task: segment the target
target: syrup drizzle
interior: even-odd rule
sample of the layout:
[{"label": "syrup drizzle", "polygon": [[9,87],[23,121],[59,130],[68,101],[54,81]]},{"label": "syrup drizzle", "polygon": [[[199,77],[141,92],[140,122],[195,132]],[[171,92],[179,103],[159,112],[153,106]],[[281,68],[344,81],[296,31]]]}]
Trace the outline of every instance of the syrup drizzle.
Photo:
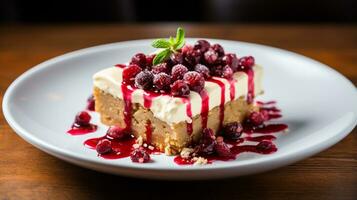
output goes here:
[{"label": "syrup drizzle", "polygon": [[226,79],[229,81],[230,87],[230,99],[231,101],[235,99],[235,93],[236,95],[235,87],[235,83],[238,81],[235,79],[228,79],[230,80]]},{"label": "syrup drizzle", "polygon": [[123,111],[124,116],[124,120],[126,127],[124,127],[128,130],[131,130],[132,111],[132,93],[133,93],[135,89],[130,86],[131,85],[122,84],[121,87],[123,95],[124,104],[124,113]]},{"label": "syrup drizzle", "polygon": [[202,129],[207,127],[208,116],[209,108],[209,97],[208,92],[204,89],[200,92],[201,100],[202,98],[201,113],[201,121]]},{"label": "syrup drizzle", "polygon": [[254,97],[254,73],[253,69],[249,68],[242,71],[245,72],[247,74],[248,78],[248,87],[247,102],[249,103],[253,103]]},{"label": "syrup drizzle", "polygon": [[225,85],[222,81],[215,79],[211,79],[208,81],[216,83],[221,89],[221,96],[219,108],[220,108],[219,118],[220,122],[219,124],[219,128],[220,130],[223,124],[224,118],[224,110],[225,106],[224,108],[225,102]]},{"label": "syrup drizzle", "polygon": [[89,133],[95,132],[97,130],[97,126],[98,125],[90,124],[86,126],[82,126],[75,124],[73,124],[70,130],[67,131],[68,134],[73,135],[83,135]]},{"label": "syrup drizzle", "polygon": [[152,121],[148,120],[145,127],[146,129],[146,142],[149,144],[151,144],[152,138],[152,129],[151,122]]},{"label": "syrup drizzle", "polygon": [[143,95],[144,103],[144,107],[150,109],[150,108],[152,104],[153,99],[161,94],[152,92],[144,91]]},{"label": "syrup drizzle", "polygon": [[191,122],[187,122],[186,120],[186,126],[187,132],[190,136],[192,134],[193,130],[192,116],[192,112],[191,103],[189,98],[181,98],[182,100],[186,105],[186,112],[187,116],[191,119]]}]

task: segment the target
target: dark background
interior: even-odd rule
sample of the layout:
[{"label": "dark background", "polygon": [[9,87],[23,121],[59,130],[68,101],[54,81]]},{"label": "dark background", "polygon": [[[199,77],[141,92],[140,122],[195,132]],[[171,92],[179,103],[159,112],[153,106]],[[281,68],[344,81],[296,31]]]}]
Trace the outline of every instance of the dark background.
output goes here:
[{"label": "dark background", "polygon": [[298,23],[357,23],[357,0],[247,0],[106,0],[102,1],[80,0],[12,0],[0,0],[0,22],[11,23],[49,23],[84,22],[150,22],[154,21],[163,22],[178,21],[187,22],[234,22],[247,23],[251,22],[268,23],[287,23],[291,22]]}]

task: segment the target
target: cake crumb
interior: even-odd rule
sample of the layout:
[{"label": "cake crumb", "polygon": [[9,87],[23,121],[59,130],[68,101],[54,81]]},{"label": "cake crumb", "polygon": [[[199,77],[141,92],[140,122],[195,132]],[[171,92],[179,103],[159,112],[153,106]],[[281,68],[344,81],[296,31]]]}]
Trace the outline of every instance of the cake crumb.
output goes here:
[{"label": "cake crumb", "polygon": [[148,148],[148,149],[153,150],[155,149],[154,146],[149,145]]},{"label": "cake crumb", "polygon": [[194,156],[193,161],[195,161],[193,165],[206,165],[208,162],[208,160],[202,157],[195,157]]},{"label": "cake crumb", "polygon": [[133,144],[133,148],[137,149],[141,146],[140,145],[136,143],[137,144]]},{"label": "cake crumb", "polygon": [[193,150],[192,148],[183,148],[180,154],[181,157],[186,159],[191,157],[191,152],[192,154]]},{"label": "cake crumb", "polygon": [[139,136],[136,141],[136,143],[140,146],[144,145],[143,144],[143,138],[140,136]]},{"label": "cake crumb", "polygon": [[164,152],[165,150],[165,155],[172,155],[170,145],[169,145],[165,146]]},{"label": "cake crumb", "polygon": [[143,145],[145,148],[148,147],[148,146],[145,142]]}]

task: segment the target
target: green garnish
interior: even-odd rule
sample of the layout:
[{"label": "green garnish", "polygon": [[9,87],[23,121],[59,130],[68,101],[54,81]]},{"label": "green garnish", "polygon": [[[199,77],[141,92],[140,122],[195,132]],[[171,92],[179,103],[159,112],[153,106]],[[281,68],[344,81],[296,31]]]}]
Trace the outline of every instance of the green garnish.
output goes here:
[{"label": "green garnish", "polygon": [[185,35],[184,30],[180,27],[177,29],[176,38],[171,37],[168,39],[162,39],[164,38],[154,40],[152,43],[152,45],[154,48],[158,48],[162,49],[155,57],[153,60],[153,65],[156,65],[163,62],[164,61],[173,53],[176,53],[178,49],[180,49],[184,46],[185,42]]}]

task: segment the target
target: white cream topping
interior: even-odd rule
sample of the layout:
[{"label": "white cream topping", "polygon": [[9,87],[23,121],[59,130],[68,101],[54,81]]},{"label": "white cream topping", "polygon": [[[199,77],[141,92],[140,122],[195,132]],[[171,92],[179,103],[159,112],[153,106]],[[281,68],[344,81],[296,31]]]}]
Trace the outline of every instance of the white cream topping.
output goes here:
[{"label": "white cream topping", "polygon": [[[184,121],[191,122],[191,118],[187,116],[186,107],[186,103],[180,98],[167,95],[160,95],[153,98],[150,109],[153,113],[155,117],[171,125]],[[117,98],[123,99],[123,95],[121,87],[122,83],[122,73],[123,69],[118,67],[109,67],[111,68],[104,69],[93,75],[94,86],[112,95]],[[220,105],[221,101],[221,89],[217,83],[206,81],[205,84],[205,89],[207,90],[209,98],[209,111],[215,107]],[[233,78],[237,81],[234,83],[235,87],[235,99],[246,96],[248,92],[248,77],[246,73],[242,72],[235,72]],[[189,98],[191,105],[192,115],[193,117],[201,113],[202,97],[196,92],[191,91]],[[262,81],[263,71],[261,67],[257,65],[253,66],[254,76],[255,95],[262,93]],[[144,91],[141,89],[137,89],[132,94],[132,103],[138,103],[144,106]],[[230,102],[230,84],[227,79],[214,77],[214,79],[221,81],[225,86],[225,103]]]}]

